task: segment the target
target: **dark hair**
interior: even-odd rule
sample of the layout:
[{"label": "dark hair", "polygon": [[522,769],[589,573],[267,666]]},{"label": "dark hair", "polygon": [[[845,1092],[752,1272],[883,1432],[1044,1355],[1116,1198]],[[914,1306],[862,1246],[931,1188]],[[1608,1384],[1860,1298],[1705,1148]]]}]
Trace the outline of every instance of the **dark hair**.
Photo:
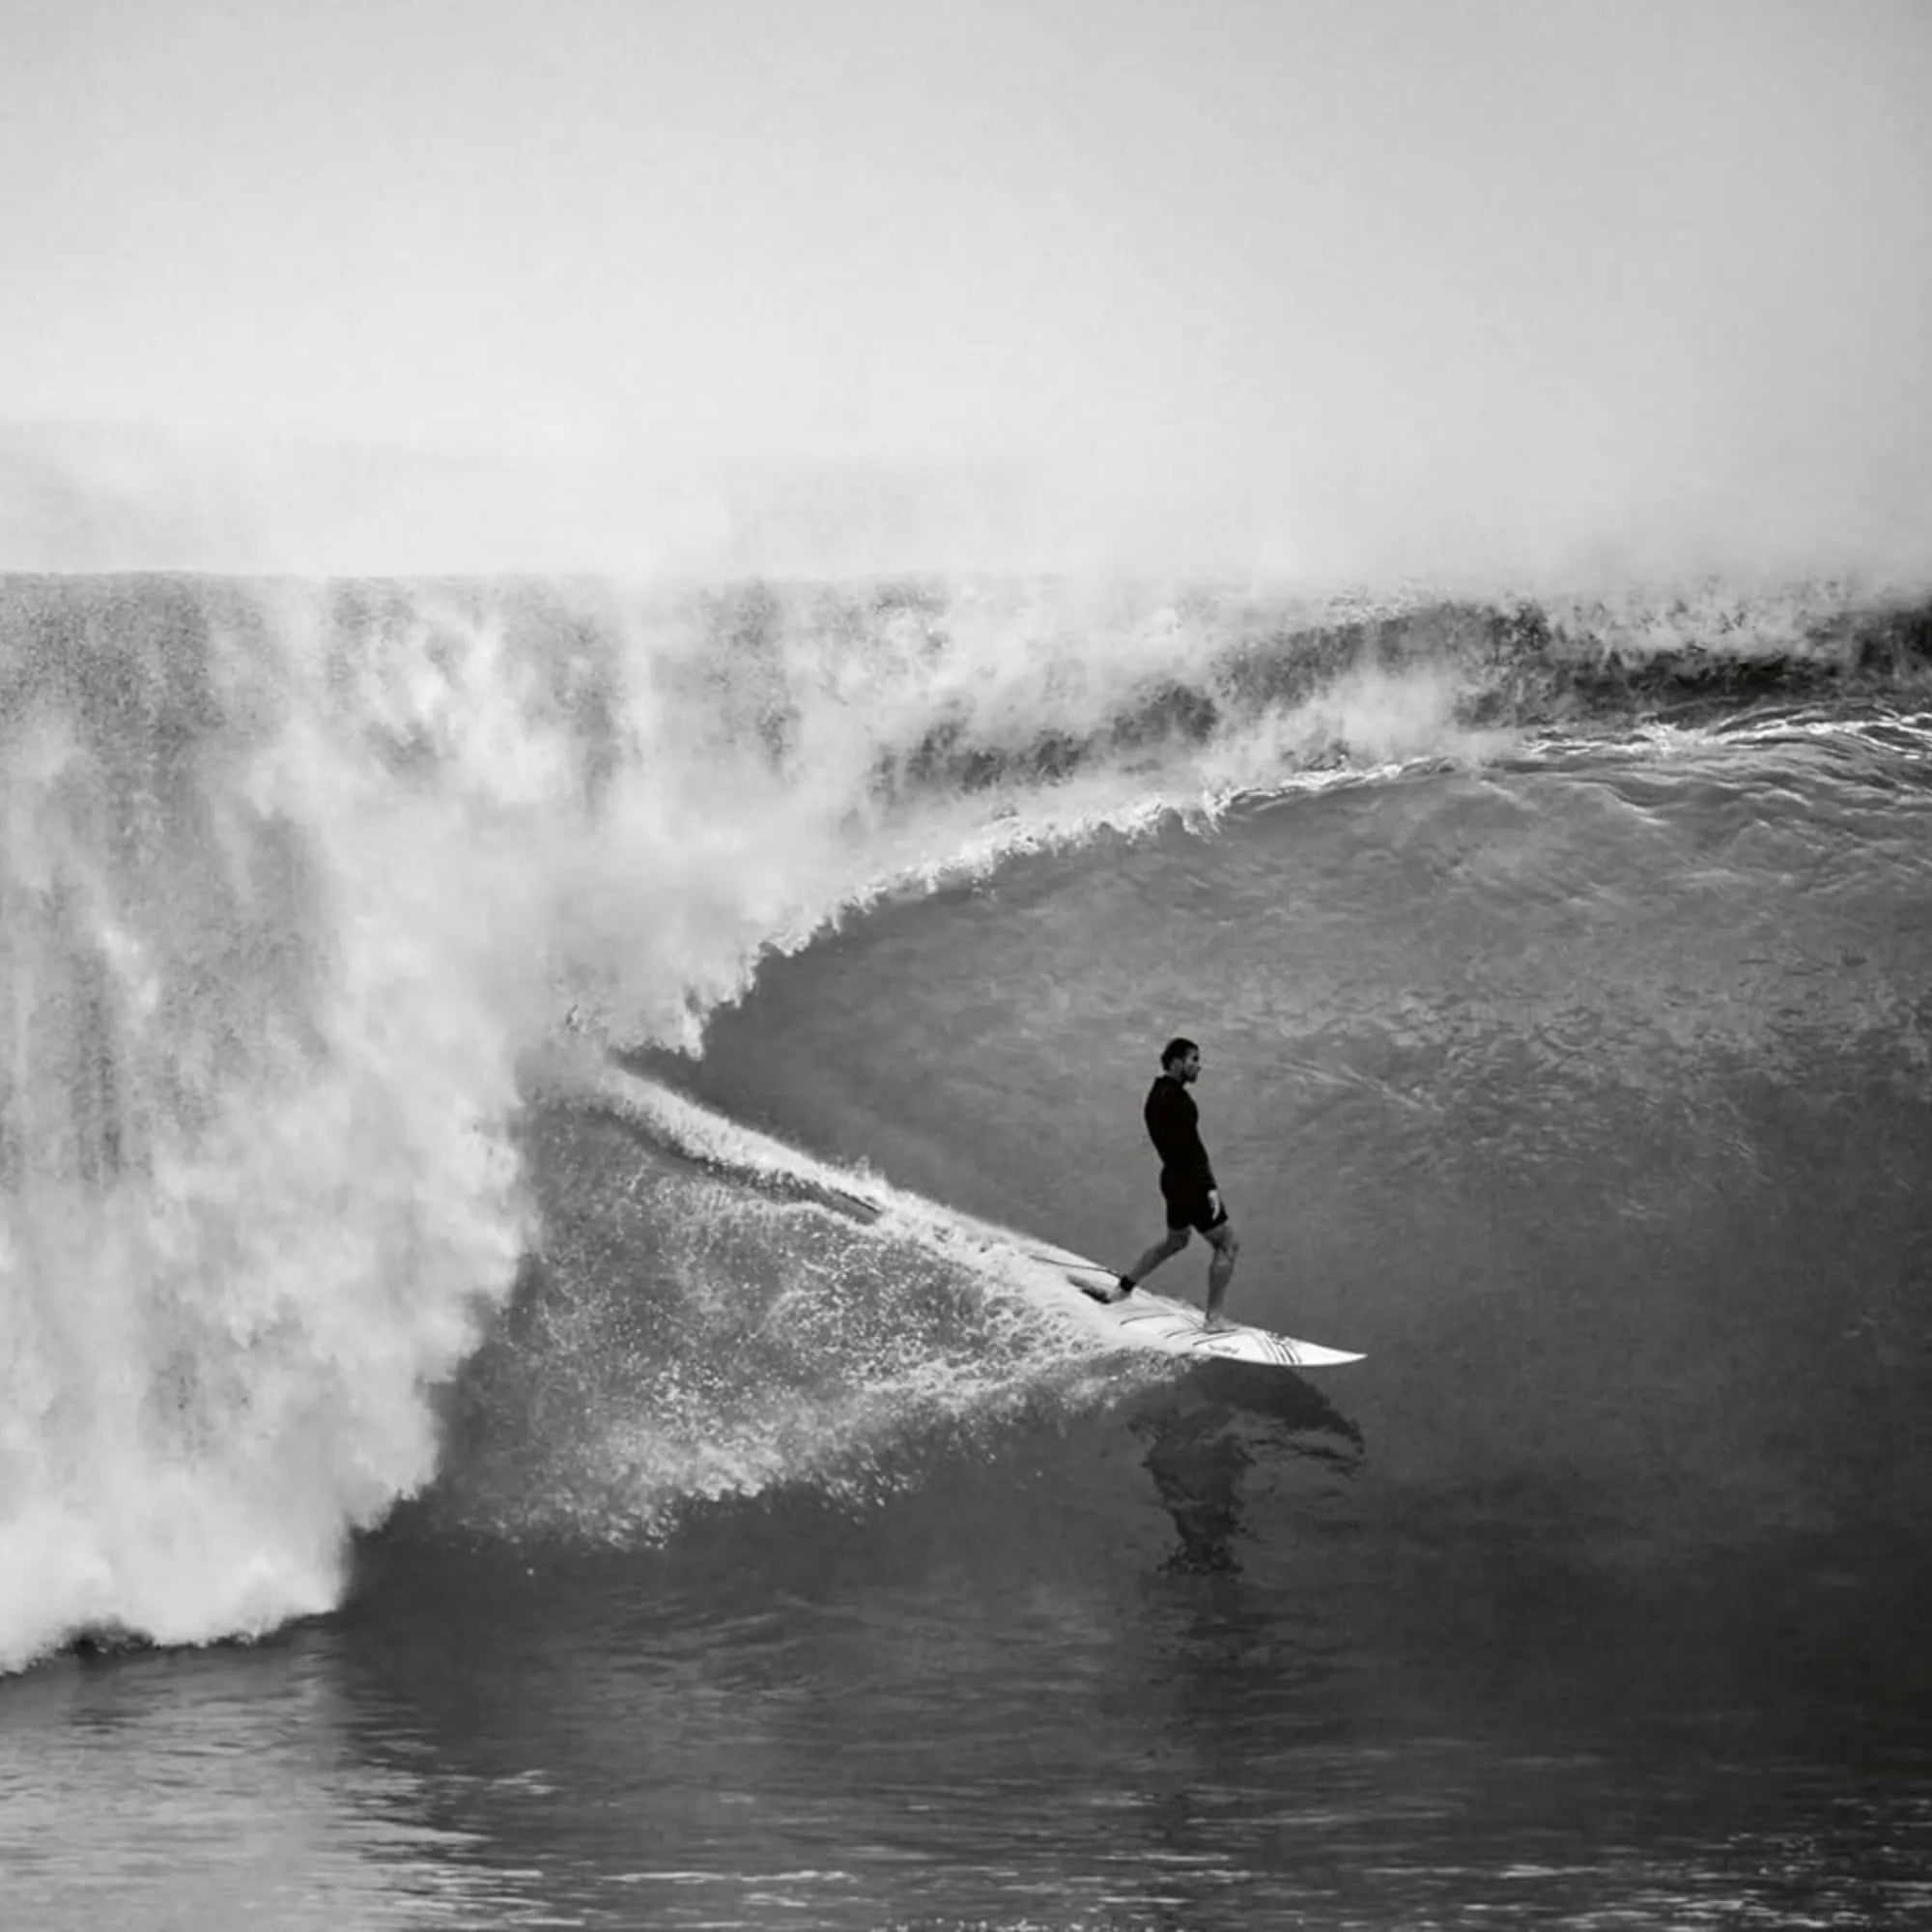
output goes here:
[{"label": "dark hair", "polygon": [[1175,1037],[1162,1048],[1160,1063],[1164,1069],[1179,1059],[1200,1052],[1197,1043],[1184,1037]]}]

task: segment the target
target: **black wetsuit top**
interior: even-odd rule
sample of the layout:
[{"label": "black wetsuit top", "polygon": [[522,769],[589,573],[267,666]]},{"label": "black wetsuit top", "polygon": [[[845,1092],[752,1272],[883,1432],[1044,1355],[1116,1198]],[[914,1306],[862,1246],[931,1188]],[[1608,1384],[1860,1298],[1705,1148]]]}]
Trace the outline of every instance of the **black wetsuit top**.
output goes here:
[{"label": "black wetsuit top", "polygon": [[1161,1158],[1163,1187],[1202,1194],[1217,1186],[1198,1127],[1198,1109],[1182,1083],[1165,1072],[1153,1080],[1143,1110],[1149,1133]]}]

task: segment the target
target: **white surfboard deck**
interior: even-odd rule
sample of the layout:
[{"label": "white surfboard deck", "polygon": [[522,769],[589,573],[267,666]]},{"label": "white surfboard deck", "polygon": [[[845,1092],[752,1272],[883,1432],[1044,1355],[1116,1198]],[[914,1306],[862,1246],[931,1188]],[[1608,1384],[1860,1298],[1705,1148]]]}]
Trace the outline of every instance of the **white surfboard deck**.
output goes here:
[{"label": "white surfboard deck", "polygon": [[1116,1286],[1119,1274],[1074,1256],[1055,1256],[1067,1281],[1082,1293],[1090,1307],[1118,1333],[1123,1344],[1189,1357],[1233,1360],[1269,1367],[1307,1368],[1341,1365],[1366,1359],[1362,1355],[1236,1322],[1209,1330],[1203,1310],[1163,1296],[1141,1286],[1120,1301],[1100,1302],[1089,1291]]}]

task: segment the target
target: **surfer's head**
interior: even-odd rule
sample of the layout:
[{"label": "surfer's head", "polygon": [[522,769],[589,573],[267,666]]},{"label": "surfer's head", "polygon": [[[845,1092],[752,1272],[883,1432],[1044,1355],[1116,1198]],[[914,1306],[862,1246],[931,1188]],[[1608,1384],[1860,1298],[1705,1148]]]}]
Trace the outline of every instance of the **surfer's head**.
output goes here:
[{"label": "surfer's head", "polygon": [[1175,1037],[1165,1045],[1160,1055],[1163,1071],[1185,1084],[1198,1078],[1200,1070],[1200,1049],[1194,1041],[1184,1037]]}]

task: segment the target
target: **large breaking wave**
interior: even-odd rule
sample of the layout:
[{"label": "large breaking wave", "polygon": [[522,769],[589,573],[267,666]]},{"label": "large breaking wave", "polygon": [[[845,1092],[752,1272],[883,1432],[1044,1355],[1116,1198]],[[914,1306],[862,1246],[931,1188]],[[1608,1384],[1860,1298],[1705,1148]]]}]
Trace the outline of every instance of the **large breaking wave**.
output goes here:
[{"label": "large breaking wave", "polygon": [[[434,1389],[474,1353],[541,1232],[516,1132],[530,1051],[562,1030],[598,1041],[692,1043],[772,947],[790,948],[872,895],[995,866],[1003,854],[1267,789],[1772,707],[1918,704],[1932,653],[1932,606],[1827,584],[1748,596],[1716,586],[1663,600],[1449,602],[1407,597],[1297,608],[1223,591],[912,581],[841,587],[760,583],[643,594],[595,582],[265,583],[136,577],[0,582],[0,1666],[18,1664],[79,1629],[115,1627],[172,1641],[259,1630],[336,1601],[346,1538],[431,1478],[439,1456]],[[751,1443],[746,1483],[784,1466],[782,1430]]]}]

